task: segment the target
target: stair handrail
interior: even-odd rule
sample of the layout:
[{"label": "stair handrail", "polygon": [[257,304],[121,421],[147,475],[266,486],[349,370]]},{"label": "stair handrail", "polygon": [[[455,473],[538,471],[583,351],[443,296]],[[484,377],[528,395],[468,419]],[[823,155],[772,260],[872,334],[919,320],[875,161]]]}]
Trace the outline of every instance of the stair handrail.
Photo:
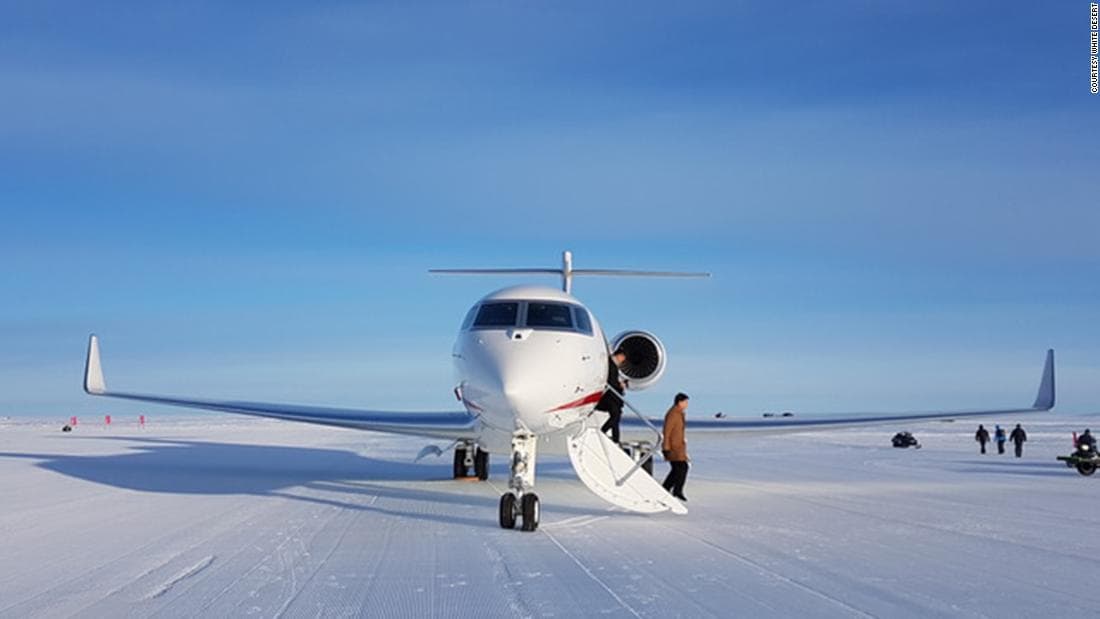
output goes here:
[{"label": "stair handrail", "polygon": [[[655,448],[660,448],[663,444],[663,433],[643,414],[636,408],[620,393],[612,385],[608,384],[608,389],[647,426],[656,434]],[[634,465],[619,479],[615,479],[616,486],[622,486],[644,463],[645,459],[636,459]],[[649,457],[653,458],[653,453],[651,450]]]}]

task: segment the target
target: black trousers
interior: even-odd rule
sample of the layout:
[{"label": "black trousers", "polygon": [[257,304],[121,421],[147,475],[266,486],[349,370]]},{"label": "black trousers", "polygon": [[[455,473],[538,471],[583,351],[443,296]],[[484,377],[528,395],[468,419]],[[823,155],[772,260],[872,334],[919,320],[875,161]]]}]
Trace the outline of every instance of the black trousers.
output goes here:
[{"label": "black trousers", "polygon": [[982,454],[986,454],[986,442],[980,442],[980,453]]},{"label": "black trousers", "polygon": [[609,418],[601,428],[601,432],[608,433],[610,430],[610,438],[616,443],[620,443],[620,424],[622,416],[622,409],[618,407],[614,409],[606,411],[609,415]]},{"label": "black trousers", "polygon": [[682,496],[689,468],[688,462],[684,461],[670,461],[671,469],[664,481],[662,485],[668,491],[675,496]]},{"label": "black trousers", "polygon": [[1005,452],[1005,442],[1003,441],[997,441],[998,453],[999,454],[1004,454]]},{"label": "black trousers", "polygon": [[1023,443],[1015,443],[1015,455],[1017,458],[1022,457],[1023,445]]}]

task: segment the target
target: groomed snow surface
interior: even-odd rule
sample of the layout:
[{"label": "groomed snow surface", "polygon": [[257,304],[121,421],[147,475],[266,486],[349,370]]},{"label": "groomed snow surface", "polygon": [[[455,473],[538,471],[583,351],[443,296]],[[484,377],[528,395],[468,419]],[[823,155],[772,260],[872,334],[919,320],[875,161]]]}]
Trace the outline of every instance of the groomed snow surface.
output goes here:
[{"label": "groomed snow surface", "polygon": [[[110,430],[84,421],[71,435],[59,432],[60,423],[0,422],[0,616],[402,616],[714,616],[768,617],[1095,616],[1100,475],[1085,479],[1053,458],[1070,452],[1070,432],[1088,425],[1088,419],[1042,414],[987,422],[1024,423],[1030,437],[1023,458],[978,454],[973,423],[945,423],[754,438],[689,440],[694,461],[686,491],[688,516],[638,516],[611,509],[581,486],[564,457],[541,457],[537,474],[543,524],[536,533],[501,530],[496,523],[498,499],[505,486],[504,458],[495,456],[489,483],[451,480],[449,455],[412,464],[412,458],[427,441],[272,421],[215,416],[196,420],[150,421],[145,429],[118,418]],[[888,439],[902,429],[912,430],[924,446],[921,450],[891,448]]]}]

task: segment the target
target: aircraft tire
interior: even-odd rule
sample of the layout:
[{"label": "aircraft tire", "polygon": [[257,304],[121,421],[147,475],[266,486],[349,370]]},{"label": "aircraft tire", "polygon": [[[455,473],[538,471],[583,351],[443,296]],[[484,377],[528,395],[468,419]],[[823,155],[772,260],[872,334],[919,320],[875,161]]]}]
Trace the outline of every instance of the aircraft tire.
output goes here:
[{"label": "aircraft tire", "polygon": [[505,529],[514,529],[516,522],[516,497],[513,493],[509,492],[502,495],[500,503],[499,514],[499,518],[500,526]]},{"label": "aircraft tire", "polygon": [[453,475],[455,479],[461,479],[467,477],[468,470],[465,463],[466,451],[465,449],[455,449],[454,454],[454,462]]},{"label": "aircraft tire", "polygon": [[540,506],[538,496],[532,493],[528,493],[523,496],[521,501],[522,531],[535,531],[539,525],[540,511]]},{"label": "aircraft tire", "polygon": [[478,448],[474,460],[475,464],[474,465],[475,475],[479,480],[484,481],[489,478],[489,452]]},{"label": "aircraft tire", "polygon": [[1095,472],[1097,467],[1096,463],[1092,462],[1079,462],[1076,466],[1077,470],[1081,475],[1086,476],[1090,476]]}]

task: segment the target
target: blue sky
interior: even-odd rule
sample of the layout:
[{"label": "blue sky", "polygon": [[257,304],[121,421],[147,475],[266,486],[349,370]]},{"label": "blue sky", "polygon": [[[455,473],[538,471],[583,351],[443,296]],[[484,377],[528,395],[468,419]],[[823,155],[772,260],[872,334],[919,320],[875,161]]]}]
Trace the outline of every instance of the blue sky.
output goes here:
[{"label": "blue sky", "polygon": [[512,280],[430,278],[428,267],[553,265],[570,248],[581,266],[710,270],[715,278],[704,282],[582,281],[576,289],[610,331],[646,327],[664,338],[672,357],[666,381],[637,398],[656,413],[676,390],[688,391],[698,412],[873,410],[1029,403],[1046,347],[1058,349],[1061,409],[1079,411],[1100,409],[1100,215],[1097,188],[1099,98],[1088,93],[1088,4],[920,3],[696,3],[670,11],[665,3],[273,3],[227,7],[217,3],[34,3],[5,3],[0,28],[0,338],[0,415],[161,414],[159,410],[89,399],[78,390],[86,335],[100,333],[109,385],[137,390],[387,408],[451,408],[450,346],[465,309],[483,294]]}]

